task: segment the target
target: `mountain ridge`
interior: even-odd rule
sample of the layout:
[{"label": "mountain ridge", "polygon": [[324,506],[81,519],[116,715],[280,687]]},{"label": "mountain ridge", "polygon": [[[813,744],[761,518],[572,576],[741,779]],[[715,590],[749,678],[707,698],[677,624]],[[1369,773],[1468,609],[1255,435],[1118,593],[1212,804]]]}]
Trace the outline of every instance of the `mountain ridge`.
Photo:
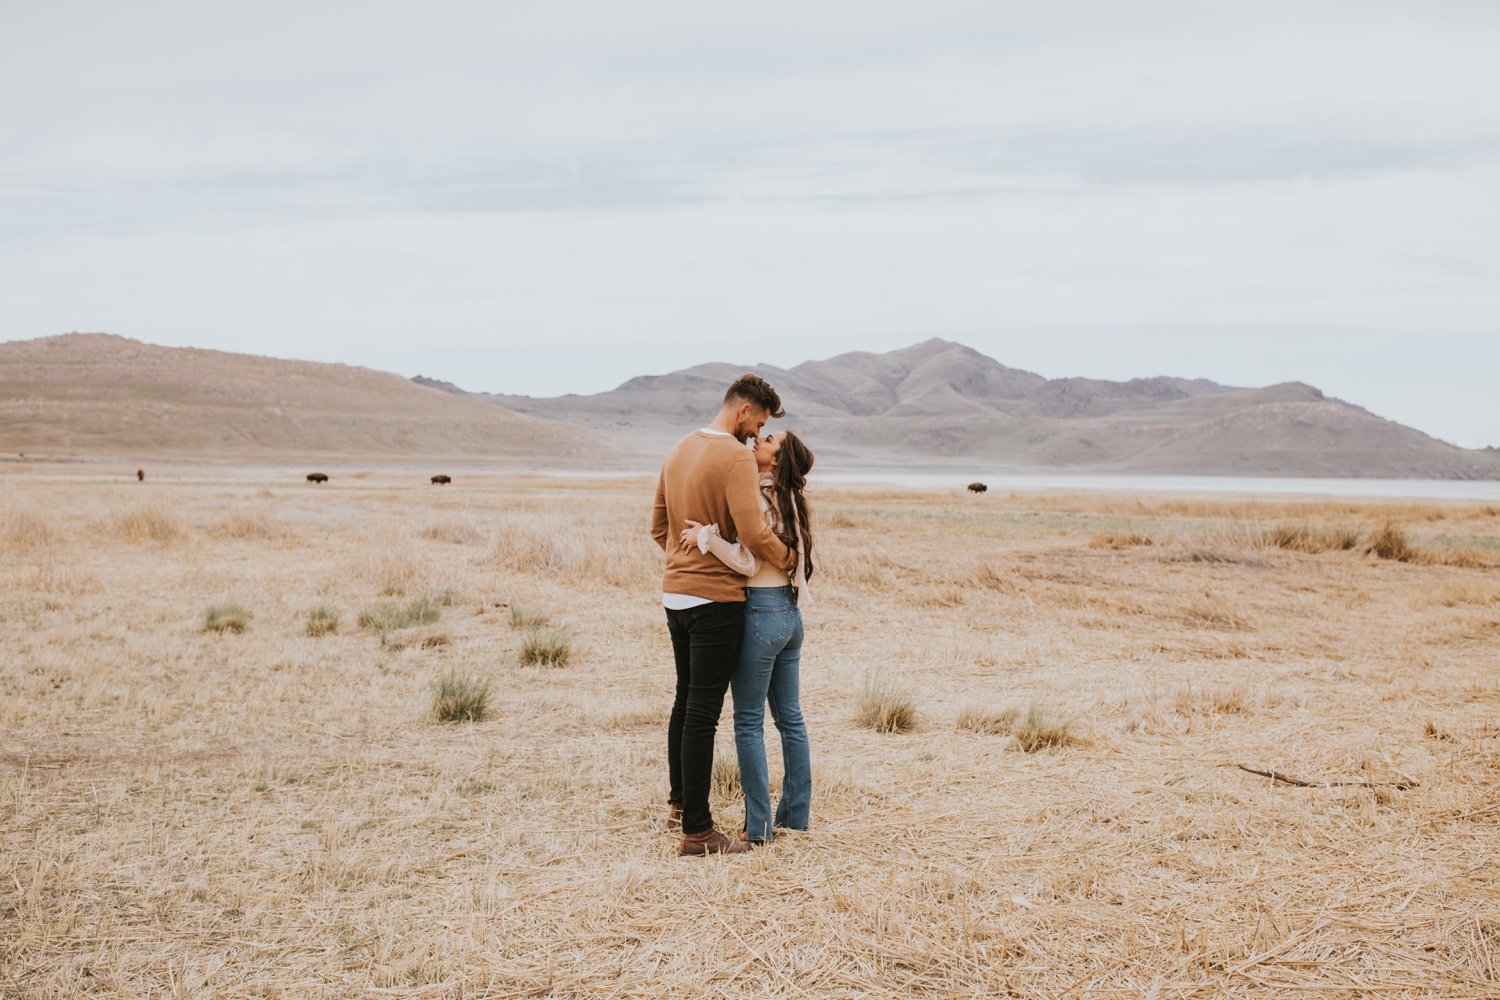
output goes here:
[{"label": "mountain ridge", "polygon": [[467,392],[452,382],[425,375],[410,378],[351,365],[286,360],[196,348],[163,347],[109,334],[66,334],[0,344],[0,452],[62,461],[93,456],[180,457],[211,461],[395,459],[582,469],[651,468],[680,436],[716,413],[725,386],[744,371],[757,371],[779,389],[788,411],[787,423],[809,440],[824,470],[936,467],[1004,473],[1041,471],[1500,480],[1500,448],[1460,449],[1298,382],[1247,388],[1173,375],[1115,381],[1074,377],[1053,379],[1002,364],[964,345],[935,338],[891,352],[850,352],[789,367],[712,362],[665,374],[634,376],[607,392],[544,398]]},{"label": "mountain ridge", "polygon": [[504,394],[469,394],[522,412],[587,427],[625,446],[665,449],[690,425],[715,413],[725,386],[742,372],[753,371],[769,380],[782,396],[788,420],[818,451],[846,464],[898,464],[906,458],[949,464],[982,462],[1009,471],[1041,470],[1322,477],[1500,479],[1500,463],[1488,451],[1462,449],[1376,415],[1298,380],[1261,387],[1228,386],[1205,379],[1161,375],[1118,382],[1076,377],[1053,379],[1003,364],[961,343],[934,338],[887,353],[856,351],[786,367],[709,362],[666,374],[635,376],[602,393],[543,398]]}]

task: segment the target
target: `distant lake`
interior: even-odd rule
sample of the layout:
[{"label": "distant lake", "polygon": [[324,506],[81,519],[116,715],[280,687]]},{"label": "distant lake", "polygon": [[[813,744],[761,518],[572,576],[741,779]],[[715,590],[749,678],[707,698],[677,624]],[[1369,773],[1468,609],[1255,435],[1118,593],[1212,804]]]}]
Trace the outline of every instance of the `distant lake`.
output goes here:
[{"label": "distant lake", "polygon": [[1109,492],[1142,492],[1222,493],[1252,496],[1312,495],[1317,496],[1470,500],[1500,500],[1500,481],[1393,479],[1328,479],[1126,474],[1069,474],[1063,473],[972,475],[932,471],[871,470],[820,474],[814,471],[809,478],[813,484],[882,484],[913,488],[960,488],[975,480],[983,481],[991,491],[1079,490]]}]

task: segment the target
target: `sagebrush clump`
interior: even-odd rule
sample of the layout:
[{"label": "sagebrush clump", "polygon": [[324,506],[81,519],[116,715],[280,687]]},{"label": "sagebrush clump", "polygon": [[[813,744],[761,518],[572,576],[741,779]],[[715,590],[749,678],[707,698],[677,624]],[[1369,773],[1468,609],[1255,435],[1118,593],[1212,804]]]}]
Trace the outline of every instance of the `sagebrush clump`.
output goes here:
[{"label": "sagebrush clump", "polygon": [[1013,731],[1016,746],[1024,752],[1031,753],[1050,748],[1077,745],[1083,742],[1072,730],[1072,722],[1052,719],[1041,706],[1031,705],[1024,717]]},{"label": "sagebrush clump", "polygon": [[439,678],[434,692],[433,713],[436,719],[443,722],[476,722],[487,718],[492,687],[490,679],[449,671]]},{"label": "sagebrush clump", "polygon": [[210,606],[204,613],[203,630],[221,633],[243,633],[247,628],[252,615],[242,607],[233,603]]},{"label": "sagebrush clump", "polygon": [[509,610],[509,622],[512,628],[529,629],[536,629],[544,627],[550,623],[547,616],[539,612],[535,612],[518,605],[512,605]]},{"label": "sagebrush clump", "polygon": [[881,733],[905,733],[915,728],[917,715],[914,699],[908,691],[878,676],[873,676],[867,679],[857,707],[856,720],[858,724]]},{"label": "sagebrush clump", "polygon": [[358,627],[383,632],[436,623],[441,616],[441,612],[431,599],[424,597],[413,600],[405,605],[384,603],[362,611],[358,618]]},{"label": "sagebrush clump", "polygon": [[1366,553],[1382,559],[1404,562],[1411,562],[1417,560],[1418,552],[1410,543],[1404,531],[1392,522],[1387,522],[1373,533],[1365,548]]},{"label": "sagebrush clump", "polygon": [[528,631],[521,648],[521,661],[523,665],[530,666],[534,665],[556,667],[566,666],[572,658],[571,637],[567,632],[560,630],[533,629]]},{"label": "sagebrush clump", "polygon": [[337,632],[341,616],[337,609],[327,605],[317,605],[306,612],[305,632],[308,636],[317,637]]}]

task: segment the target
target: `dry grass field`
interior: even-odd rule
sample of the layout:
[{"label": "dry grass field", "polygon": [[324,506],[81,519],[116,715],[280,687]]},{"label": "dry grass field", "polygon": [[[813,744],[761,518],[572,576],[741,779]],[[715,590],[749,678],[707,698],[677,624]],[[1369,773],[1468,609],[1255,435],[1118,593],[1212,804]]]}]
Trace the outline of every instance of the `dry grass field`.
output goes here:
[{"label": "dry grass field", "polygon": [[[645,537],[651,482],[463,478],[450,488],[380,473],[318,487],[203,476],[143,482],[9,476],[0,490],[0,997],[1153,997],[1274,996],[1497,997],[1500,988],[1500,508],[1477,504],[1320,502],[819,489],[820,562],[802,677],[816,772],[813,829],[741,858],[680,859],[654,825],[666,798],[664,732],[672,680],[653,546]],[[732,830],[742,818],[725,768],[715,813]]]}]

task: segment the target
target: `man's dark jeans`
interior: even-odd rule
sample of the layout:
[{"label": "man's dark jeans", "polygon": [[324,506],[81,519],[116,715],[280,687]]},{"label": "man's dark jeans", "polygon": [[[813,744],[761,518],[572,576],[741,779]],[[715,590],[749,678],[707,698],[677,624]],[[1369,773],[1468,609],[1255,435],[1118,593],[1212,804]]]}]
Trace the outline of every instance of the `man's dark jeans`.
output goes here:
[{"label": "man's dark jeans", "polygon": [[739,655],[744,619],[744,603],[709,603],[684,610],[665,611],[674,652],[677,677],[676,691],[668,731],[668,757],[670,776],[669,802],[683,805],[682,828],[684,834],[698,834],[713,828],[709,799],[716,730],[728,686]]}]

